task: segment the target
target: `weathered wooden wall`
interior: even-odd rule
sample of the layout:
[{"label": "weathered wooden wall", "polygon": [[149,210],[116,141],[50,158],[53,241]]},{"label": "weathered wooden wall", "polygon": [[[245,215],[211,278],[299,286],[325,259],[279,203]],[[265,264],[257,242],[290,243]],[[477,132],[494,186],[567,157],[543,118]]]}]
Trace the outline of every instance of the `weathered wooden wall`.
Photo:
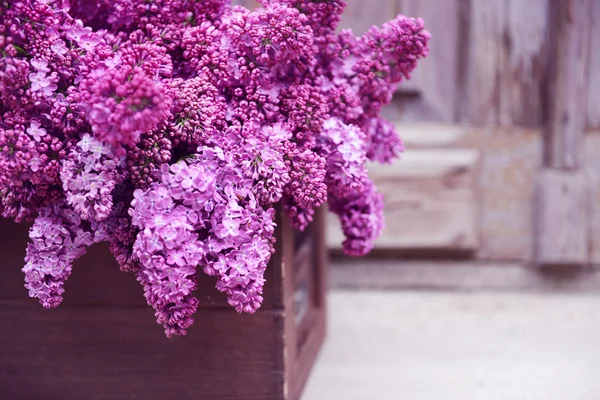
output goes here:
[{"label": "weathered wooden wall", "polygon": [[[477,237],[475,253],[481,259],[537,261],[541,263],[600,263],[600,163],[597,156],[600,144],[600,51],[600,22],[600,0],[387,0],[378,10],[389,10],[394,2],[396,12],[423,17],[432,36],[430,56],[419,65],[412,83],[401,87],[386,115],[400,125],[399,133],[412,132],[436,136],[440,129],[456,130],[443,123],[426,133],[415,121],[454,123],[465,127],[465,132],[452,147],[478,151],[478,162],[474,168],[473,204],[467,219],[477,221],[468,237]],[[415,172],[409,185],[412,153],[421,154],[420,146],[409,139],[406,159],[385,170],[383,180],[374,169],[375,180],[383,182],[385,192],[395,179],[395,188],[385,206],[391,209],[398,198],[407,198],[406,192],[415,186],[429,187]],[[408,249],[409,245],[404,237],[419,220],[431,233],[430,240],[420,240],[424,245],[442,233],[463,229],[470,225],[434,223],[420,209],[401,221],[389,212],[388,224],[397,224],[384,232],[396,238],[396,249]],[[446,189],[441,186],[420,200],[438,199],[438,210],[451,210],[452,201],[442,204],[447,197]],[[379,24],[385,17],[378,13],[363,16],[362,25]],[[424,165],[438,165],[439,159],[420,159]],[[405,233],[400,233],[405,220],[412,221]],[[456,246],[438,241],[437,246],[448,249]],[[388,247],[395,239],[385,238],[380,242]],[[358,16],[349,16],[346,21],[349,27]],[[396,178],[389,178],[394,167]]]}]

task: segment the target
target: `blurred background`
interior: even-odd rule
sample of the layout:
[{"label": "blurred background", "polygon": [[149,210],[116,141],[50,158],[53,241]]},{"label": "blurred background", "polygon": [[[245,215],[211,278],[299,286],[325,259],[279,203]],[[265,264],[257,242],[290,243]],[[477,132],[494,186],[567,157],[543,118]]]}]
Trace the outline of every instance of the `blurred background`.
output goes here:
[{"label": "blurred background", "polygon": [[600,396],[600,278],[596,270],[600,257],[600,0],[349,0],[342,26],[359,34],[400,14],[422,18],[432,35],[430,56],[420,63],[412,79],[402,84],[384,115],[396,124],[407,149],[401,160],[390,166],[371,166],[370,173],[385,196],[387,227],[370,258],[350,260],[339,256],[341,233],[334,217],[328,225],[328,244],[333,255],[330,278],[328,339],[304,395],[304,400],[345,399],[482,399],[597,400]]}]

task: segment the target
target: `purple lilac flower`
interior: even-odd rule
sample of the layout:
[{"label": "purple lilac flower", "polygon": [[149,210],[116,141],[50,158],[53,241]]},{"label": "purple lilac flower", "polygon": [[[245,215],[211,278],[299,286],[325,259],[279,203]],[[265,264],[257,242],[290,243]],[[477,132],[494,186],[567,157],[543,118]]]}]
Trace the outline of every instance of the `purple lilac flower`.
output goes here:
[{"label": "purple lilac flower", "polygon": [[297,229],[304,230],[308,224],[312,221],[314,214],[313,210],[319,207],[327,200],[326,171],[326,159],[308,148],[301,148],[292,143],[288,143],[286,147],[286,155],[290,168],[290,181],[284,190],[286,200],[284,205],[287,213],[290,218],[292,223]]},{"label": "purple lilac flower", "polygon": [[109,217],[113,207],[113,198],[112,193],[116,186],[125,179],[124,173],[125,159],[116,155],[108,145],[104,144],[88,134],[84,134],[77,146],[71,153],[71,157],[63,162],[61,173],[61,179],[67,202],[83,220],[99,222]]},{"label": "purple lilac flower", "polygon": [[53,52],[59,56],[64,56],[68,51],[64,41],[60,39],[56,39],[52,44],[50,48]]},{"label": "purple lilac flower", "polygon": [[40,122],[36,120],[32,120],[30,123],[30,126],[26,131],[36,142],[40,142],[44,136],[47,132],[46,129],[45,129],[40,126]]},{"label": "purple lilac flower", "polygon": [[0,18],[0,196],[0,214],[15,221],[34,221],[24,269],[27,289],[47,308],[59,305],[72,264],[92,242],[105,241],[123,271],[134,272],[167,335],[186,334],[199,301],[194,297],[198,268],[217,278],[217,287],[238,312],[254,312],[263,301],[264,272],[274,248],[274,203],[280,203],[296,229],[304,229],[325,200],[340,218],[346,238],[343,249],[351,256],[368,253],[382,228],[382,199],[366,176],[365,161],[389,162],[404,149],[391,124],[378,116],[383,106],[389,102],[397,84],[408,77],[419,59],[427,55],[429,36],[421,20],[401,16],[356,38],[348,29],[335,33],[346,1],[260,0],[264,7],[252,11],[224,0],[187,1],[173,0],[74,0],[46,1],[22,0],[3,8]]},{"label": "purple lilac flower", "polygon": [[277,1],[269,0],[259,0],[262,4],[267,5],[273,3],[278,3],[285,4],[298,10],[307,17],[309,23],[314,32],[316,40],[322,39],[327,35],[333,33],[341,19],[344,10],[347,3],[343,0],[316,1],[312,0],[281,0]]},{"label": "purple lilac flower", "polygon": [[[144,285],[146,298],[156,311],[157,321],[164,326],[168,335],[172,333],[184,333],[193,321],[192,317],[198,302],[191,294],[196,287],[196,265],[203,266],[204,272],[220,277],[216,288],[228,294],[229,302],[239,311],[253,312],[262,302],[263,275],[272,251],[271,239],[274,229],[273,210],[265,211],[257,204],[250,189],[251,181],[246,180],[229,164],[231,160],[218,148],[200,147],[196,158],[163,167],[161,181],[152,185],[147,191],[136,190],[130,213],[134,225],[141,229],[134,246],[134,255],[142,266],[137,278]],[[173,307],[179,311],[173,314]]]},{"label": "purple lilac flower", "polygon": [[347,194],[359,191],[368,179],[365,163],[367,159],[366,154],[366,136],[357,126],[345,124],[337,118],[331,118],[324,122],[322,133],[318,140],[320,151],[326,158],[326,167],[327,173],[325,181],[329,192],[339,197],[343,197]]},{"label": "purple lilac flower", "polygon": [[29,296],[38,299],[45,308],[57,307],[62,301],[62,295],[64,291],[63,285],[70,275],[73,262],[84,254],[87,247],[95,242],[94,233],[82,228],[80,218],[65,206],[64,202],[59,202],[53,206],[46,207],[39,210],[39,214],[29,233],[31,241],[28,245],[23,270],[25,274],[26,287],[29,291]]},{"label": "purple lilac flower", "polygon": [[380,193],[378,193],[372,181],[367,181],[360,191],[353,193],[341,198],[333,197],[328,198],[331,211],[338,215],[342,224],[343,231],[346,238],[343,243],[343,247],[346,254],[353,256],[362,256],[371,251],[374,246],[375,239],[380,235],[384,228],[383,215],[383,199]]},{"label": "purple lilac flower", "polygon": [[404,146],[400,138],[397,133],[393,124],[381,118],[372,118],[366,125],[366,130],[368,138],[368,144],[367,157],[371,160],[383,163],[389,163],[394,159],[398,157],[400,153],[404,151]]},{"label": "purple lilac flower", "polygon": [[113,145],[135,145],[141,134],[149,131],[156,127],[168,117],[171,100],[164,92],[162,85],[152,79],[141,69],[122,66],[120,69],[108,69],[100,76],[87,78],[82,84],[86,93],[86,98],[83,102],[88,110],[87,118],[92,127],[93,134],[99,139]]},{"label": "purple lilac flower", "polygon": [[243,175],[254,182],[252,192],[261,205],[267,205],[277,203],[282,197],[285,186],[290,182],[289,167],[285,161],[285,149],[284,144],[293,136],[288,128],[280,124],[268,126],[258,130],[250,129],[251,133],[240,137],[234,137],[234,146],[241,146],[241,151],[238,158],[239,167]]}]

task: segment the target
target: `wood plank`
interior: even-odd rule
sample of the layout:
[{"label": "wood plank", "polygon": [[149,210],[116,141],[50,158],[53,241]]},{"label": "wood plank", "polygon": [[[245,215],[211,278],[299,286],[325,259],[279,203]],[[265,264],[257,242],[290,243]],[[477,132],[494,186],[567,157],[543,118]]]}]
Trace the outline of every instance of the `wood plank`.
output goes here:
[{"label": "wood plank", "polygon": [[[416,168],[419,174],[425,174],[434,169],[436,164],[417,155],[411,155],[419,149],[431,149],[438,146],[438,152],[443,153],[448,148],[469,148],[480,153],[480,159],[474,172],[473,199],[469,206],[474,216],[477,239],[477,256],[483,259],[504,260],[531,260],[533,256],[533,214],[534,184],[537,172],[542,163],[542,132],[538,129],[525,129],[513,127],[496,128],[492,127],[486,128],[454,126],[442,124],[435,128],[435,123],[422,125],[406,125],[406,132],[402,131],[403,124],[398,127],[402,137],[414,131],[415,135],[409,134],[408,150],[399,163],[399,168],[390,172],[403,178],[403,162],[412,158],[421,159],[421,166]],[[388,224],[394,224],[393,230],[400,230],[405,221],[387,216]],[[415,210],[414,224],[424,223],[424,219],[419,218],[419,211]],[[406,192],[401,185],[391,191]],[[444,133],[445,126],[449,130]],[[415,183],[420,178],[415,177]]]},{"label": "wood plank", "polygon": [[506,20],[502,35],[502,49],[503,53],[502,64],[497,67],[502,69],[500,80],[500,97],[498,123],[505,125],[514,125],[536,127],[541,126],[544,120],[545,104],[546,99],[542,92],[547,78],[546,74],[549,47],[548,38],[548,0],[508,0],[498,2],[506,5]]},{"label": "wood plank", "polygon": [[457,87],[456,82],[459,64],[458,56],[459,42],[459,24],[460,0],[401,0],[397,2],[398,12],[408,16],[424,18],[426,28],[432,35],[429,55],[425,59],[420,60],[411,80],[402,83],[399,87],[400,91],[420,93],[420,98],[412,100],[423,102],[436,121],[455,121],[455,104],[457,96]]},{"label": "wood plank", "polygon": [[502,260],[531,260],[533,256],[533,215],[534,183],[539,169],[542,163],[542,134],[540,129],[527,129],[512,127],[491,127],[487,128],[473,128],[465,138],[462,145],[478,149],[482,153],[478,171],[477,197],[480,208],[479,218],[481,241],[478,256],[483,259]]},{"label": "wood plank", "polygon": [[583,137],[586,120],[588,62],[590,50],[589,46],[592,10],[592,0],[551,0],[551,40],[555,47],[551,56],[549,89],[550,97],[550,111],[547,129],[546,166],[563,169],[575,169],[581,166],[583,158]]},{"label": "wood plank", "polygon": [[[376,249],[432,249],[473,250],[477,247],[475,183],[475,173],[478,160],[478,151],[463,149],[428,150],[414,150],[405,154],[402,160],[391,165],[369,165],[370,173],[385,200],[386,227],[382,235],[376,242]],[[334,215],[330,214],[328,241],[330,248],[340,248],[343,237],[339,223]]]},{"label": "wood plank", "polygon": [[348,0],[346,9],[341,20],[339,29],[351,29],[355,35],[362,35],[373,25],[380,25],[396,16],[396,9],[395,0],[371,0],[367,1],[361,0]]},{"label": "wood plank", "polygon": [[468,24],[467,52],[465,65],[459,68],[465,72],[459,74],[458,85],[465,87],[459,90],[460,97],[456,99],[457,104],[461,104],[457,113],[460,121],[484,124],[515,125],[527,127],[538,127],[543,123],[546,104],[543,92],[547,78],[546,70],[549,53],[548,38],[548,0],[534,0],[526,2],[518,0],[501,1],[493,0],[462,2],[470,16],[464,23]]},{"label": "wood plank", "polygon": [[152,311],[145,307],[63,307],[50,311],[19,302],[0,301],[0,318],[3,322],[0,344],[0,390],[3,398],[62,400],[72,399],[121,400],[137,399],[160,400],[168,399],[283,400],[283,312],[264,311],[252,315],[238,314],[234,311],[204,309],[199,312],[187,336],[170,339],[165,338],[161,327],[155,323]]},{"label": "wood plank", "polygon": [[469,29],[467,62],[463,67],[465,71],[464,91],[464,98],[460,100],[459,120],[476,124],[497,123],[500,119],[499,108],[501,92],[502,78],[501,68],[504,59],[503,42],[503,36],[507,15],[507,5],[505,1],[489,0],[469,1],[469,17],[467,21]]},{"label": "wood plank", "polygon": [[[65,284],[64,304],[91,304],[134,305],[146,306],[146,302],[143,295],[143,290],[133,274],[120,271],[116,262],[110,254],[105,243],[89,247],[87,254],[75,263],[72,274]],[[2,270],[2,279],[0,279],[0,299],[22,300],[41,308],[37,301],[29,298],[27,290],[24,286],[24,275],[21,270],[23,266],[26,247],[25,238],[15,238],[15,240],[7,241],[0,241],[0,254],[3,260]]]},{"label": "wood plank", "polygon": [[419,122],[421,123],[396,123],[395,127],[403,142],[407,150],[407,154],[411,152],[411,149],[435,149],[457,147],[467,134],[470,128],[465,125],[445,123]]},{"label": "wood plank", "polygon": [[413,290],[474,292],[511,291],[558,293],[597,293],[600,289],[600,269],[574,270],[567,274],[560,274],[535,268],[526,262],[483,261],[479,260],[465,261],[439,260],[434,261],[424,260],[407,260],[387,258],[366,258],[360,259],[338,258],[331,263],[330,276],[330,290],[370,290],[403,291]]},{"label": "wood plank", "polygon": [[596,51],[600,48],[600,1],[593,1],[592,17],[591,40],[590,47],[595,50],[590,52],[589,83],[587,108],[588,112],[587,121],[587,125],[588,129],[600,129],[600,51]]},{"label": "wood plank", "polygon": [[12,222],[12,220],[6,219],[0,217],[0,241],[15,240],[21,240],[27,238],[28,236],[30,224],[26,223],[22,223],[18,224]]},{"label": "wood plank", "polygon": [[[281,235],[284,239],[285,243],[281,250],[281,262],[279,267],[283,277],[281,284],[281,289],[284,301],[283,305],[285,340],[283,352],[285,366],[284,385],[284,397],[287,399],[293,391],[295,382],[294,369],[294,363],[297,357],[297,328],[295,319],[296,315],[295,305],[294,290],[295,280],[294,282],[295,257],[297,250],[297,244],[295,238],[295,232],[290,223],[284,223],[281,228]],[[304,240],[310,240],[311,229],[304,238]]]},{"label": "wood plank", "polygon": [[259,7],[260,5],[257,0],[232,0],[232,4],[235,5],[241,5],[249,9],[253,9]]},{"label": "wood plank", "polygon": [[587,265],[589,258],[587,183],[585,172],[581,170],[572,171],[545,169],[540,174],[538,183],[536,205],[536,229],[534,233],[536,240],[536,260],[539,265],[550,265],[554,264],[565,265]]},{"label": "wood plank", "polygon": [[[431,246],[448,246],[451,241],[449,236],[443,241],[438,237],[436,245],[430,232],[452,232],[452,216],[471,215],[463,223],[457,222],[457,227],[469,228],[475,238],[473,242],[479,258],[497,260],[531,260],[533,256],[533,214],[534,184],[537,172],[542,163],[542,134],[540,130],[513,128],[468,128],[456,126],[444,133],[444,123],[435,128],[433,124],[419,125],[407,125],[404,133],[399,126],[401,135],[405,137],[408,132],[416,132],[407,146],[412,145],[394,167],[382,167],[385,178],[396,182],[388,185],[389,189],[383,189],[387,198],[402,196],[408,200],[403,203],[394,203],[394,208],[403,210],[401,216],[394,216],[386,210],[387,231],[393,232],[388,243],[399,249],[409,249],[411,245],[421,249]],[[428,186],[435,176],[443,176],[443,168],[427,154],[435,154],[434,158],[440,158],[440,162],[457,163],[461,158],[453,158],[448,149],[468,149],[480,153],[479,160],[472,172],[474,181],[471,187],[472,193],[455,194],[450,190],[447,198],[444,186]],[[328,240],[329,246],[338,249],[341,238],[337,219],[329,216],[331,231]],[[440,218],[429,207],[438,207],[439,212],[449,217]],[[432,192],[421,192],[420,181],[424,188],[430,188]],[[425,217],[421,213],[426,209],[432,212]],[[451,228],[445,228],[446,224],[438,221],[447,221]],[[418,205],[421,199],[426,206]],[[432,138],[424,139],[430,132]],[[415,186],[408,186],[407,182],[412,182]],[[433,146],[440,146],[436,151]]]},{"label": "wood plank", "polygon": [[595,265],[600,265],[600,157],[597,156],[600,154],[600,131],[586,133],[585,144],[585,167],[586,177],[588,181],[588,194],[589,198],[588,203],[588,227],[590,258],[590,262]]},{"label": "wood plank", "polygon": [[[304,243],[295,255],[294,266],[287,271],[293,275],[293,296],[289,297],[294,300],[286,310],[289,322],[294,325],[293,335],[286,335],[286,360],[290,361],[290,370],[292,378],[289,383],[289,389],[291,393],[298,394],[302,392],[317,356],[319,348],[325,335],[326,303],[325,305],[327,256],[324,235],[324,214],[327,208],[321,207],[317,212],[316,218],[310,226],[315,235]],[[294,396],[293,400],[301,400]]]},{"label": "wood plank", "polygon": [[550,105],[545,144],[545,170],[541,172],[538,181],[538,194],[536,208],[536,260],[539,265],[556,264],[567,264],[586,265],[589,260],[587,190],[587,182],[585,173],[581,168],[584,162],[584,133],[586,122],[589,56],[590,52],[590,32],[592,20],[592,0],[552,0],[550,11],[551,41],[553,45],[551,56],[549,80]]},{"label": "wood plank", "polygon": [[[324,231],[326,207],[322,207],[316,210],[314,220],[303,233],[293,230],[289,224],[284,224],[282,228],[282,236],[285,242],[282,249],[283,289],[285,301],[284,309],[285,325],[285,338],[284,357],[286,365],[286,372],[284,384],[284,390],[285,398],[291,400],[299,400],[325,335],[325,328],[326,306],[325,300],[326,286],[326,272],[327,264]],[[293,247],[284,245],[293,243]]]},{"label": "wood plank", "polygon": [[[478,190],[479,190],[481,243],[478,257],[482,259],[501,260],[518,260],[529,261],[534,259],[534,238],[535,187],[538,173],[543,164],[543,132],[538,129],[527,129],[512,127],[474,128],[460,139],[458,145],[472,147],[481,151],[481,161],[479,165]],[[589,176],[596,176],[600,170],[600,163],[597,155],[600,150],[600,132],[585,134],[586,164]],[[592,259],[600,261],[600,207],[591,219],[595,227],[590,239],[598,251],[597,256]],[[591,201],[594,207],[600,203],[600,178],[590,187],[597,202]]]},{"label": "wood plank", "polygon": [[[558,7],[550,7],[551,0],[511,1],[480,0],[470,2],[458,0],[447,1],[437,0],[398,0],[399,11],[411,15],[423,16],[428,27],[433,33],[431,56],[421,62],[415,73],[415,87],[411,86],[407,91],[418,93],[414,98],[397,100],[394,107],[403,109],[394,113],[408,120],[428,119],[438,121],[451,121],[453,107],[458,105],[459,109],[453,113],[460,120],[479,124],[490,123],[531,127],[538,127],[543,124],[547,110],[547,100],[555,90],[547,88],[549,61],[575,59],[577,55],[553,55],[550,43],[565,35],[559,32],[554,40],[549,27],[556,27],[555,21],[549,23],[548,17],[550,9],[557,11]],[[571,106],[575,108],[588,109],[588,127],[600,126],[600,97],[600,56],[594,53],[590,62],[591,75],[588,105]],[[588,14],[595,15],[592,35],[593,45],[600,40],[600,5],[592,0],[593,8]],[[466,11],[469,16],[465,21],[459,22]],[[565,10],[553,14],[567,15]],[[567,82],[573,81],[581,78],[571,77]],[[585,100],[586,94],[576,97]],[[464,57],[466,65],[459,65]],[[439,17],[443,22],[436,22]],[[452,14],[451,9],[458,10]]]},{"label": "wood plank", "polygon": [[298,350],[297,356],[293,364],[294,379],[291,383],[290,388],[292,395],[289,400],[297,400],[304,399],[302,394],[319,354],[319,350],[325,337],[326,331],[326,314],[320,310],[313,313],[314,318],[311,321],[311,328],[307,333],[307,335]]}]

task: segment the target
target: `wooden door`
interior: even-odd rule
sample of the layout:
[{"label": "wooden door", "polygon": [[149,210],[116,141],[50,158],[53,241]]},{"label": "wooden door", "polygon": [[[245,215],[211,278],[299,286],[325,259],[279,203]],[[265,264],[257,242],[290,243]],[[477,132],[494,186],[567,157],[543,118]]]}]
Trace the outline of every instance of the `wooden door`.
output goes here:
[{"label": "wooden door", "polygon": [[[386,196],[387,229],[378,244],[380,249],[409,251],[422,250],[425,257],[437,251],[469,253],[480,259],[534,261],[540,264],[595,264],[600,262],[600,131],[600,52],[589,49],[600,49],[600,1],[589,0],[350,0],[342,25],[361,33],[371,25],[380,24],[398,13],[422,17],[432,35],[430,56],[420,63],[412,80],[402,85],[384,115],[397,124],[400,135],[406,140],[407,150],[402,160],[389,167],[374,167],[371,173]],[[339,231],[330,236],[330,245],[338,249]]]}]

